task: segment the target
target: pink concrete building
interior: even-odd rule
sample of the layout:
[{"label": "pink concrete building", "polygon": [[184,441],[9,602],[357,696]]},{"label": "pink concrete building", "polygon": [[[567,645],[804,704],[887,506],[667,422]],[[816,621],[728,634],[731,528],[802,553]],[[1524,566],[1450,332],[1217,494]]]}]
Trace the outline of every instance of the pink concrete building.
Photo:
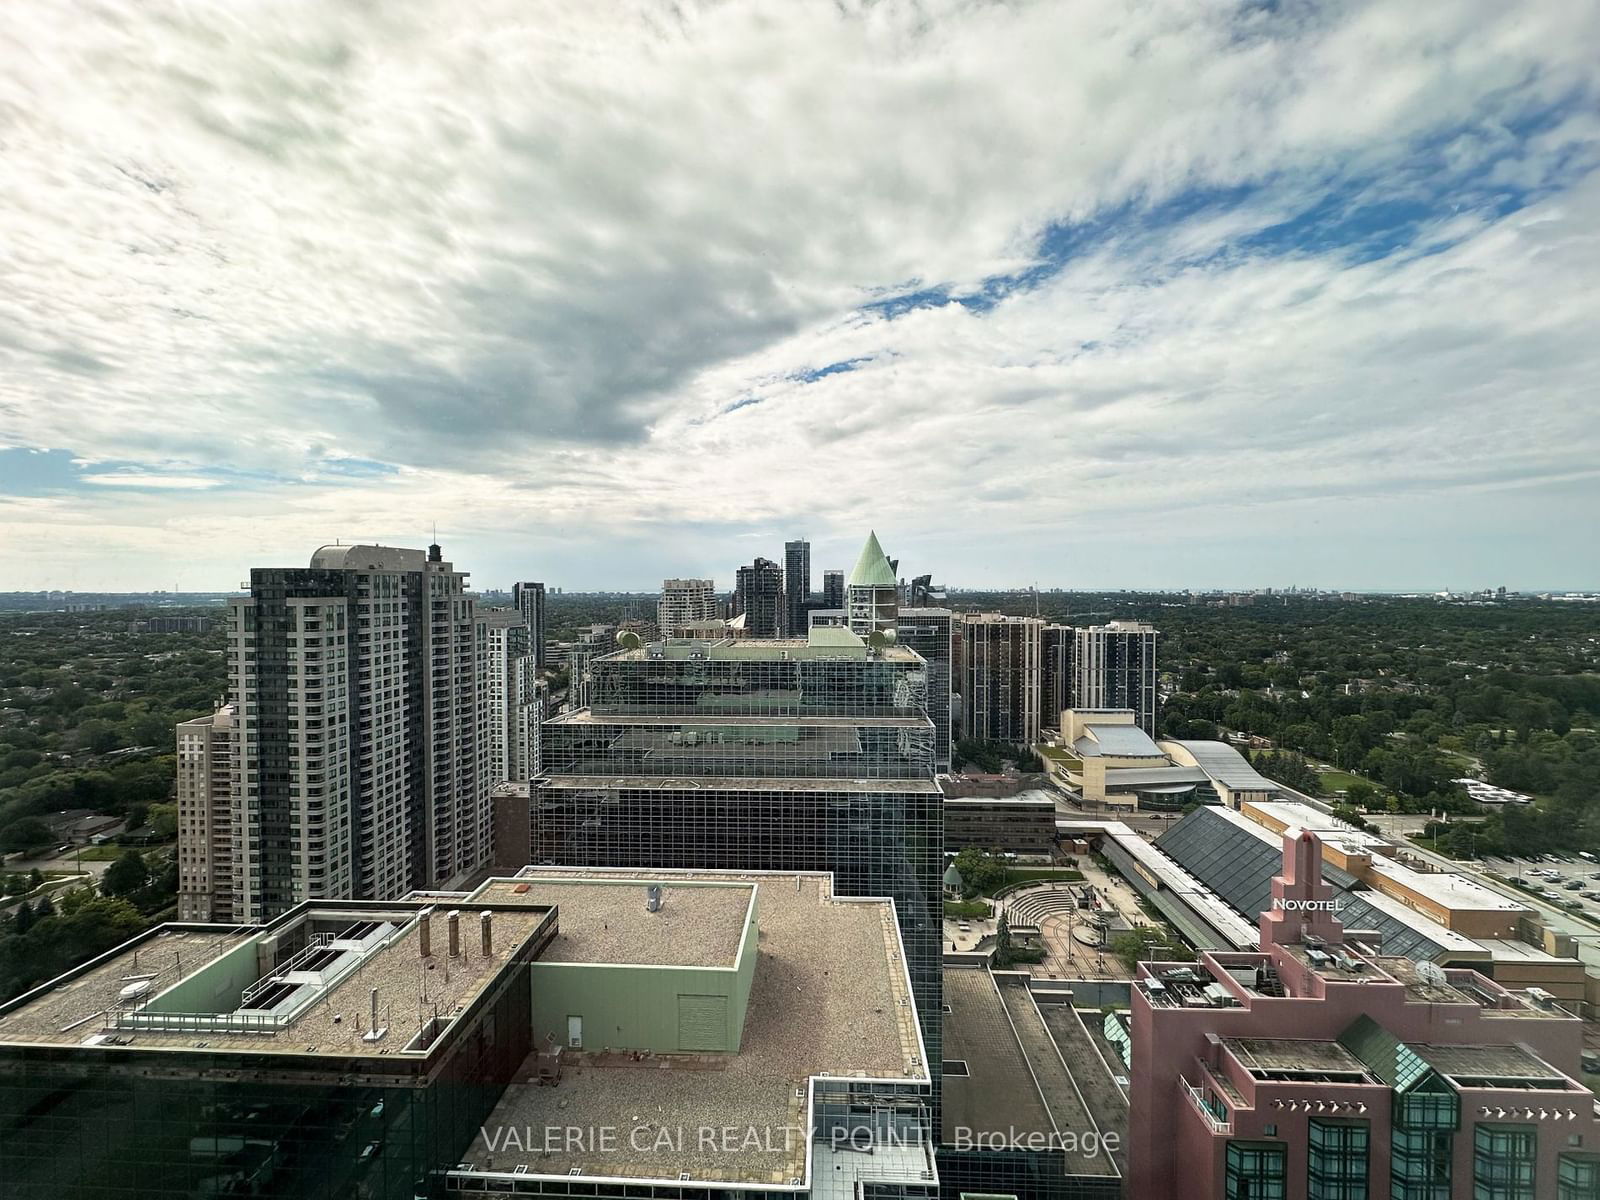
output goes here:
[{"label": "pink concrete building", "polygon": [[1575,1078],[1582,1054],[1581,1022],[1536,990],[1516,995],[1472,970],[1448,970],[1374,952],[1369,935],[1341,928],[1333,893],[1321,876],[1321,841],[1312,831],[1285,830],[1283,872],[1273,880],[1272,908],[1260,916],[1260,953],[1203,953],[1196,964],[1140,963],[1132,992],[1132,1072],[1129,1125],[1129,1197],[1147,1200],[1600,1200],[1600,1115],[1593,1093]]}]

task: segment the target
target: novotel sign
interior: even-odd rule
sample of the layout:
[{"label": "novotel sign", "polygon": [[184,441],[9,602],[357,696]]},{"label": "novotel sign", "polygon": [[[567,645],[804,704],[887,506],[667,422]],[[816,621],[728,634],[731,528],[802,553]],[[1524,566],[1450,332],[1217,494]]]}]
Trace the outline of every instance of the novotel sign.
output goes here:
[{"label": "novotel sign", "polygon": [[1274,909],[1286,911],[1304,911],[1337,912],[1342,910],[1342,903],[1333,899],[1324,900],[1274,897],[1271,904]]}]

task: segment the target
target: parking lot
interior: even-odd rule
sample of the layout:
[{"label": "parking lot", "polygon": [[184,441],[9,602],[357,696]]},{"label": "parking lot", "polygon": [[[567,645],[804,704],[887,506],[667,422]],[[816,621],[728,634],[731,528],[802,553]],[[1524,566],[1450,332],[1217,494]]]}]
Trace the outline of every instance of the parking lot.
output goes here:
[{"label": "parking lot", "polygon": [[1488,869],[1508,879],[1534,885],[1540,898],[1547,902],[1600,919],[1600,862],[1586,860],[1574,853],[1513,859],[1487,858],[1483,863]]}]

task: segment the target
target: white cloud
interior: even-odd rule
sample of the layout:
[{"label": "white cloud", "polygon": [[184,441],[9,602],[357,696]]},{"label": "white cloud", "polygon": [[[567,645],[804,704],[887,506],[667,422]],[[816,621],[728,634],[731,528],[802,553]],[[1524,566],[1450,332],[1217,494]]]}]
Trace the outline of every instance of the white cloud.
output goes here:
[{"label": "white cloud", "polygon": [[[409,0],[376,5],[8,2],[0,8],[0,113],[12,186],[0,232],[0,443],[70,449],[92,462],[148,464],[83,477],[118,494],[63,498],[45,530],[0,511],[0,546],[36,548],[53,571],[102,568],[129,580],[164,555],[231,577],[269,552],[296,562],[320,539],[453,527],[469,556],[510,576],[517,553],[558,561],[577,583],[647,583],[657,558],[606,551],[638,543],[731,571],[730,528],[783,531],[802,521],[844,546],[871,519],[925,536],[939,574],[1018,580],[1108,530],[1153,539],[1244,521],[1297,533],[1286,507],[1325,505],[1329,551],[1343,570],[1362,563],[1370,527],[1337,518],[1350,496],[1447,519],[1438,566],[1477,569],[1472,507],[1449,498],[1484,481],[1594,499],[1593,312],[1598,11],[1565,3],[1232,7],[945,3],[624,5]],[[1372,198],[1420,207],[1418,249],[1353,264],[1341,244],[1249,249],[1248,237],[1361,185]],[[954,305],[883,321],[859,306],[915,281],[969,294],[991,275],[1025,269],[1046,226],[1119,213],[1059,274],[979,315]],[[1248,190],[1154,226],[1139,216],[1175,196]],[[143,489],[208,490],[205,514]],[[796,373],[859,358],[858,368],[801,384]],[[1158,541],[1107,553],[1142,570]],[[399,474],[349,478],[350,461],[397,466]],[[1508,216],[1493,199],[1514,190],[1533,202]],[[213,488],[217,466],[256,482]],[[1277,565],[1257,547],[1256,579]]]},{"label": "white cloud", "polygon": [[205,490],[221,486],[221,481],[215,478],[189,475],[166,475],[129,471],[124,472],[86,474],[80,477],[82,483],[103,487],[152,489],[161,490]]}]

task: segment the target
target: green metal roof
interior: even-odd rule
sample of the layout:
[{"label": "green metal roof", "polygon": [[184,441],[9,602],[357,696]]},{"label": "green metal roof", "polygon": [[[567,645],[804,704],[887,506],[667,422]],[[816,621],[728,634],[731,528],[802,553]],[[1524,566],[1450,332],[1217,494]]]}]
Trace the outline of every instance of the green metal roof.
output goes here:
[{"label": "green metal roof", "polygon": [[853,569],[847,579],[847,587],[896,587],[897,581],[874,532],[869,532],[869,536]]}]

